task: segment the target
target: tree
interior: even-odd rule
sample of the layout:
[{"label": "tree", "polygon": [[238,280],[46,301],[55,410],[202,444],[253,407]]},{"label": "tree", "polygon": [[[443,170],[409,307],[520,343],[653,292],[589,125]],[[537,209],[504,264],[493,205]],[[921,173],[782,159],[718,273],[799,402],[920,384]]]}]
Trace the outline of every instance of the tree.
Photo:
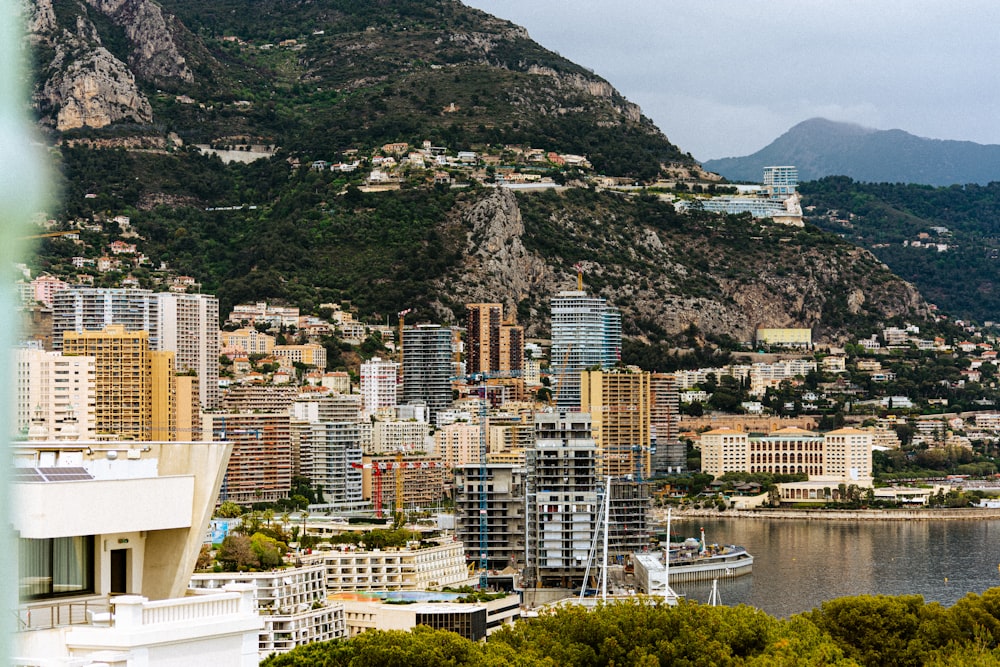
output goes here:
[{"label": "tree", "polygon": [[231,501],[224,501],[216,511],[216,517],[227,518],[236,518],[242,516],[243,512],[243,508]]},{"label": "tree", "polygon": [[226,571],[242,571],[257,565],[259,561],[252,548],[250,538],[242,534],[230,533],[223,541],[217,555],[218,560]]}]

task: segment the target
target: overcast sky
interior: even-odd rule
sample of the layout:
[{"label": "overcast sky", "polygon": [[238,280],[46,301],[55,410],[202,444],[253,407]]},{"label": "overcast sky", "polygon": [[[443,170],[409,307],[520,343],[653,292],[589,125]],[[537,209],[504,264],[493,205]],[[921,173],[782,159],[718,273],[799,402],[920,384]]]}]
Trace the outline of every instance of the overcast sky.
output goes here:
[{"label": "overcast sky", "polygon": [[601,75],[644,111],[677,146],[701,160],[750,154],[765,146],[797,123],[816,116],[882,129],[901,129],[919,136],[1000,144],[1000,1],[986,0],[954,2],[913,0],[464,0],[467,4],[526,27],[534,41]]}]

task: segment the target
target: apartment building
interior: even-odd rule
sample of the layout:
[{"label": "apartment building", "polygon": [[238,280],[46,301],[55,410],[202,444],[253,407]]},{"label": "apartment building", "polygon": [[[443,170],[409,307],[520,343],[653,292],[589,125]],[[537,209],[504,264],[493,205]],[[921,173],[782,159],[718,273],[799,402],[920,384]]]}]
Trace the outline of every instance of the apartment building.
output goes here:
[{"label": "apartment building", "polygon": [[478,564],[481,559],[481,518],[484,508],[486,519],[486,558],[488,568],[500,570],[523,560],[525,540],[525,487],[526,469],[514,465],[488,463],[484,465],[476,464],[466,464],[455,468],[454,494],[456,510],[456,536],[463,542],[469,561]]},{"label": "apartment building", "polygon": [[398,363],[374,357],[360,365],[360,392],[362,400],[362,408],[365,416],[373,415],[384,409],[389,409],[397,405],[397,387],[400,380]]},{"label": "apartment building", "polygon": [[621,340],[621,316],[619,311],[609,306],[605,298],[592,296],[583,291],[562,291],[551,299],[552,325],[551,329],[552,343],[550,362],[557,393],[557,404],[560,409],[581,410],[580,372],[592,368],[611,369],[620,358]]},{"label": "apartment building", "polygon": [[63,337],[63,353],[68,356],[81,355],[95,358],[95,430],[101,439],[152,440],[155,434],[162,440],[172,439],[175,433],[176,395],[172,352],[150,351],[149,334],[145,331],[129,331],[122,325],[112,325],[100,331],[65,331]]},{"label": "apartment building", "polygon": [[554,586],[569,587],[582,581],[587,564],[591,542],[596,531],[599,506],[597,468],[597,447],[592,435],[590,414],[577,412],[538,413],[534,420],[535,446],[527,451],[527,465],[529,472],[527,483],[527,538],[525,580],[527,586]]},{"label": "apartment building", "polygon": [[524,354],[524,328],[503,319],[503,305],[498,303],[466,304],[466,337],[465,346],[466,372],[471,375],[481,373],[519,372],[523,370]]},{"label": "apartment building", "polygon": [[231,413],[205,413],[203,428],[211,441],[232,443],[233,449],[226,471],[225,480],[220,496],[220,501],[228,500],[241,504],[250,504],[256,502],[272,502],[287,496],[291,488],[291,449],[290,416],[286,413]]},{"label": "apartment building", "polygon": [[598,473],[601,478],[610,477],[615,478],[634,477],[639,479],[651,476],[650,441],[650,373],[636,368],[608,370],[586,370],[581,372],[581,410],[591,415],[592,436],[597,446],[598,456]]},{"label": "apartment building", "polygon": [[406,547],[391,547],[384,549],[367,550],[348,545],[339,545],[336,549],[315,551],[310,555],[301,556],[303,562],[310,565],[321,564],[325,567],[326,591],[419,591],[461,586],[471,582],[468,572],[463,545],[455,540],[429,546],[412,543]]},{"label": "apartment building", "polygon": [[69,428],[80,437],[87,440],[94,439],[96,430],[96,362],[93,356],[65,356],[58,352],[45,351],[39,347],[18,348],[15,353],[16,373],[16,429],[24,434],[33,423],[44,428],[49,437],[58,440],[65,429]]},{"label": "apartment building", "polygon": [[356,511],[367,508],[364,498],[362,471],[354,466],[362,464],[363,457],[361,425],[357,422],[314,422],[309,426],[307,447],[302,447],[303,453],[302,458],[312,460],[312,465],[307,474],[315,487],[321,489],[323,494],[323,503],[326,508],[338,511]]},{"label": "apartment building", "polygon": [[686,469],[686,445],[679,440],[680,408],[680,398],[675,375],[666,373],[650,373],[650,428],[654,451],[651,457],[654,473],[666,473],[680,471]]},{"label": "apartment building", "polygon": [[323,564],[311,564],[267,572],[211,573],[195,573],[191,578],[190,587],[196,591],[224,590],[228,586],[239,584],[252,586],[255,592],[256,605],[264,626],[259,635],[258,652],[261,660],[274,653],[286,653],[299,646],[347,637],[343,603],[327,601],[326,568]]},{"label": "apartment building", "polygon": [[181,373],[192,372],[198,376],[199,400],[204,409],[218,408],[220,402],[219,381],[219,301],[215,296],[200,294],[157,293],[160,339],[159,346],[153,349],[171,351],[175,353],[176,370]]},{"label": "apartment building", "polygon": [[454,374],[453,357],[453,333],[451,329],[435,325],[424,324],[404,328],[402,362],[403,383],[402,396],[402,403],[419,402],[426,404],[428,412],[428,419],[432,424],[438,411],[448,408],[452,400],[451,378]]},{"label": "apartment building", "polygon": [[429,435],[430,427],[427,423],[415,421],[383,420],[375,420],[372,424],[372,435],[371,446],[366,451],[371,454],[382,454],[400,452],[414,453],[412,452],[426,451],[429,447]]},{"label": "apartment building", "polygon": [[99,331],[110,325],[121,325],[128,332],[148,331],[148,345],[151,350],[161,350],[160,332],[159,301],[151,291],[139,289],[96,288],[75,286],[54,293],[52,297],[53,309],[52,326],[54,350],[63,350],[63,333],[70,331],[78,333],[89,331]]},{"label": "apartment building", "polygon": [[222,399],[222,410],[230,412],[281,412],[288,413],[293,402],[298,398],[299,392],[298,387],[286,385],[251,384],[236,384],[229,387]]}]

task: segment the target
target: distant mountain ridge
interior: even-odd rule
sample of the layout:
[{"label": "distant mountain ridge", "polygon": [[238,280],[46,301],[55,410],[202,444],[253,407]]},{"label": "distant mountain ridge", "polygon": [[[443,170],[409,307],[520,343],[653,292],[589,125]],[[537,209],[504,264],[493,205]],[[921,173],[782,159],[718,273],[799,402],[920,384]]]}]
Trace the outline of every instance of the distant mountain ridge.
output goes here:
[{"label": "distant mountain ridge", "polygon": [[794,165],[798,167],[800,180],[807,181],[835,175],[849,176],[857,181],[924,184],[937,186],[974,183],[983,184],[1000,180],[1000,145],[985,145],[967,141],[941,140],[919,137],[898,129],[880,130],[819,118],[814,118],[797,124],[766,147],[748,156],[707,160],[703,168],[735,181],[760,181],[763,167],[771,165]]}]

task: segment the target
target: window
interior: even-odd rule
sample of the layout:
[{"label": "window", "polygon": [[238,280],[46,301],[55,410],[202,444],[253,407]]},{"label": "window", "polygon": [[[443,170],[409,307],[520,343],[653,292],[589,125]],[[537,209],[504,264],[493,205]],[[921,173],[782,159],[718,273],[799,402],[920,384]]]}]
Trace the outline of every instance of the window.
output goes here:
[{"label": "window", "polygon": [[94,536],[78,536],[74,537],[42,539],[19,539],[19,596],[25,600],[94,593]]}]

